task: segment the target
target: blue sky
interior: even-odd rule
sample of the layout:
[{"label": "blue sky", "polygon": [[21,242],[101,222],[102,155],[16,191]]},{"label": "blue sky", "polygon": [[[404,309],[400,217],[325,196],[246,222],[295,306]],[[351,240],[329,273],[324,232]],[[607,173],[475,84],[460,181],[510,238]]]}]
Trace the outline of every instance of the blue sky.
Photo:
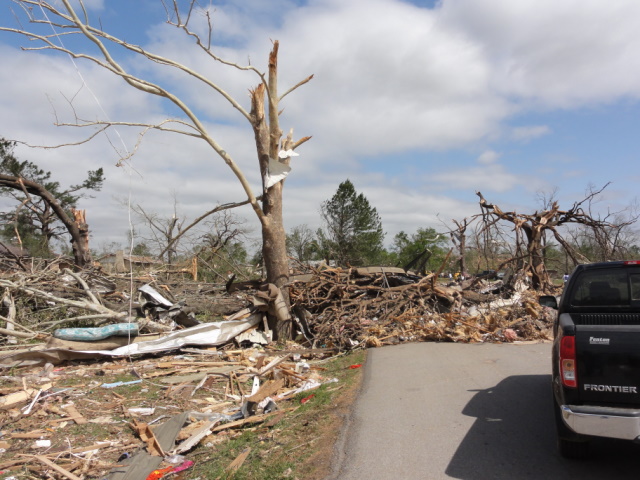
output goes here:
[{"label": "blue sky", "polygon": [[[320,227],[319,206],[348,177],[379,211],[389,244],[396,233],[430,226],[442,231],[452,222],[478,213],[476,190],[501,207],[527,213],[539,208],[536,192],[556,190],[561,206],[568,207],[585,196],[586,188],[612,182],[602,195],[598,208],[619,210],[634,202],[640,173],[637,159],[640,76],[640,3],[633,0],[520,0],[516,2],[489,0],[400,1],[396,0],[323,0],[295,1],[232,0],[200,4],[210,12],[214,27],[214,51],[224,58],[264,70],[272,39],[280,40],[280,91],[313,73],[314,79],[283,100],[282,129],[294,128],[296,137],[312,135],[313,139],[299,149],[285,187],[286,229],[305,223],[312,228]],[[135,150],[137,131],[120,128],[85,145],[55,150],[19,148],[16,155],[42,165],[65,183],[76,183],[87,170],[105,166],[107,181],[102,191],[84,203],[96,246],[113,241],[125,242],[128,229],[136,221],[122,202],[137,203],[160,215],[171,216],[176,200],[178,213],[192,218],[219,203],[244,200],[243,192],[227,168],[206,145],[173,135],[148,134],[126,167],[116,167],[119,152]],[[83,139],[83,132],[51,126],[55,117],[72,120],[71,97],[76,112],[86,118],[149,122],[177,114],[175,109],[123,85],[123,81],[80,60],[78,70],[65,55],[19,51],[26,39],[0,30],[0,51],[5,67],[0,74],[0,136],[37,145],[68,143]],[[158,0],[94,0],[85,2],[94,21],[100,19],[105,30],[192,66],[208,75],[249,108],[247,91],[257,83],[257,76],[213,64],[190,41],[164,23],[164,9]],[[185,78],[118,52],[117,59],[135,74],[147,76],[179,93],[207,122],[214,137],[233,155],[257,189],[259,182],[252,134],[243,118],[213,94]],[[14,28],[15,4],[7,0],[0,3],[0,26]],[[259,228],[249,209],[239,211],[256,235]],[[65,46],[87,48],[78,40],[64,37]]]}]

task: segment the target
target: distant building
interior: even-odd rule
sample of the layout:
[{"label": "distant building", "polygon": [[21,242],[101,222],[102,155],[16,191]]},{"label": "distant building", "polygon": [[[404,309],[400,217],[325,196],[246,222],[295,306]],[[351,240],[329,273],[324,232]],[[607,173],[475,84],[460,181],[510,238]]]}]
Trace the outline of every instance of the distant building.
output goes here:
[{"label": "distant building", "polygon": [[146,270],[153,267],[159,267],[164,263],[150,256],[128,255],[123,249],[114,253],[105,255],[97,260],[108,272],[121,273],[130,272],[128,271]]}]

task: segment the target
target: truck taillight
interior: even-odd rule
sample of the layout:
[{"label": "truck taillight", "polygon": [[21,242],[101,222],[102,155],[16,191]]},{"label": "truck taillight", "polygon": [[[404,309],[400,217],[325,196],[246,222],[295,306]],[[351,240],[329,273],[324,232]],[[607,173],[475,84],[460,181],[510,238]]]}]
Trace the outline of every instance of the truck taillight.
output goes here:
[{"label": "truck taillight", "polygon": [[575,336],[565,336],[561,338],[560,347],[560,371],[563,385],[567,387],[577,388],[576,348],[575,347]]}]

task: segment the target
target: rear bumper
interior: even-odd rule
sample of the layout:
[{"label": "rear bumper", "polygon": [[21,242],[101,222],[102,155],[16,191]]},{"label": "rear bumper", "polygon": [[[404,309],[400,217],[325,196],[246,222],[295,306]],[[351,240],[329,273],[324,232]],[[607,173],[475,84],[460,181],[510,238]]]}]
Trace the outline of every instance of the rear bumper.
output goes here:
[{"label": "rear bumper", "polygon": [[566,405],[562,405],[560,409],[562,417],[565,423],[570,429],[579,434],[628,440],[636,440],[640,441],[640,409],[634,409],[580,406]]}]

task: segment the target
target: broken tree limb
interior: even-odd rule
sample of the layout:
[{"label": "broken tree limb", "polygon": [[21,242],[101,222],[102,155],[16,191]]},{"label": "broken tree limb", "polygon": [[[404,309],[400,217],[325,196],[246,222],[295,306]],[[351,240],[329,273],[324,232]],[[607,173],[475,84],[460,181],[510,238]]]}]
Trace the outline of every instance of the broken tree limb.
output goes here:
[{"label": "broken tree limb", "polygon": [[83,300],[74,300],[60,297],[39,289],[4,279],[0,279],[0,286],[18,291],[53,302],[71,306],[91,311],[106,318],[123,319],[127,317],[127,312],[116,312],[104,306],[98,302]]},{"label": "broken tree limb", "polygon": [[82,287],[85,292],[89,297],[91,301],[97,304],[101,304],[101,303],[91,290],[87,283],[78,275],[69,269],[64,269],[64,272],[72,276]]},{"label": "broken tree limb", "polygon": [[1,317],[5,320],[6,326],[6,331],[1,333],[4,333],[8,336],[6,341],[10,344],[14,344],[17,343],[16,336],[21,336],[15,334],[15,327],[16,309],[14,300],[11,292],[7,289],[4,294],[2,300],[2,305],[8,312],[6,317]]},{"label": "broken tree limb", "polygon": [[16,337],[28,339],[36,338],[39,334],[31,334],[19,332],[14,331],[16,330],[0,328],[0,334],[6,335],[9,337],[7,338]]}]

